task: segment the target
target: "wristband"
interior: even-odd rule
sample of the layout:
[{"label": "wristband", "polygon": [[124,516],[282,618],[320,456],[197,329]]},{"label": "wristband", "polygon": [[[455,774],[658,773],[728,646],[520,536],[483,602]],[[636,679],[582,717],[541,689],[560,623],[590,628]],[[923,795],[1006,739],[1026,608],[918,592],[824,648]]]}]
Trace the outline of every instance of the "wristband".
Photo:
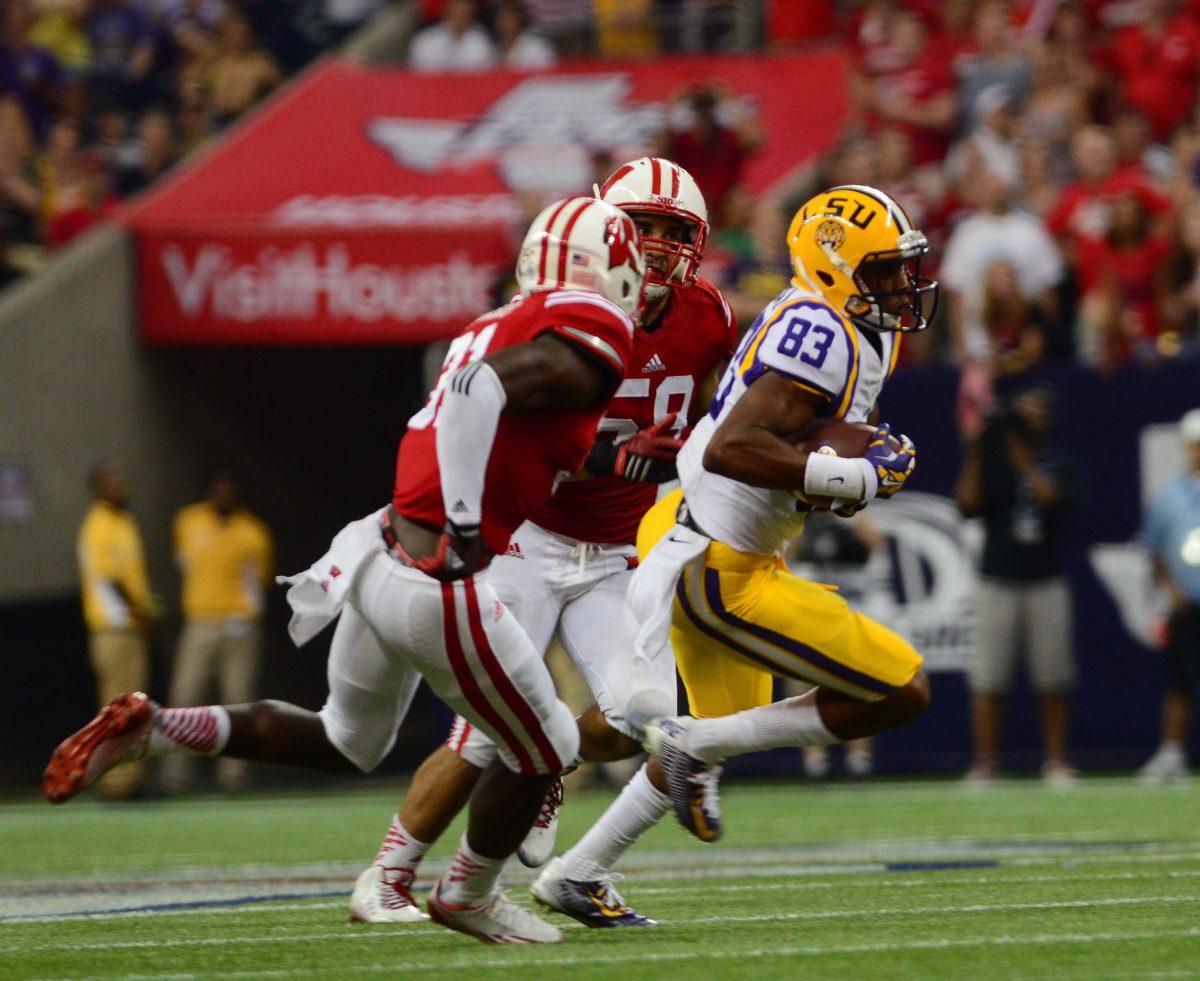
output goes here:
[{"label": "wristband", "polygon": [[803,491],[806,496],[835,498],[840,500],[857,501],[871,501],[878,490],[879,483],[873,467],[866,459],[839,457],[835,455],[816,452],[810,452],[807,459]]}]

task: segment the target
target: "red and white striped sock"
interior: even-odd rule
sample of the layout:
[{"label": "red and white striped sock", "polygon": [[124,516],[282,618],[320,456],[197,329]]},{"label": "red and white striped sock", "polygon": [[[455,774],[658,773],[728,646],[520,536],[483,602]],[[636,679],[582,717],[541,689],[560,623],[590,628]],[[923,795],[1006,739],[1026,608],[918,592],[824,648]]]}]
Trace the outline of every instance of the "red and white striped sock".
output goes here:
[{"label": "red and white striped sock", "polygon": [[440,898],[449,904],[457,906],[475,906],[494,890],[505,860],[486,857],[477,853],[469,846],[465,831],[457,852],[450,868],[441,879]]},{"label": "red and white striped sock", "polygon": [[147,755],[152,757],[181,753],[190,753],[207,756],[216,755],[224,749],[229,737],[231,723],[228,711],[220,705],[183,708],[164,708],[159,711],[151,732]]},{"label": "red and white striped sock", "polygon": [[378,851],[373,863],[391,873],[386,880],[409,887],[414,879],[417,867],[431,844],[416,840],[404,827],[397,813],[392,819],[387,833]]}]

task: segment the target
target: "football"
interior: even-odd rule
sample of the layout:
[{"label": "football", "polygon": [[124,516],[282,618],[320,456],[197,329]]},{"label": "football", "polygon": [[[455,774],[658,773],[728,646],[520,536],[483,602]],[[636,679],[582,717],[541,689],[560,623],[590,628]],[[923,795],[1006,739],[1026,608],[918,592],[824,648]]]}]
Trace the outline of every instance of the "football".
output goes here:
[{"label": "football", "polygon": [[[855,423],[831,419],[817,419],[793,436],[792,441],[797,448],[809,452],[827,453],[848,458],[863,457],[877,427],[864,423]],[[798,500],[814,509],[828,510],[835,502],[834,498],[809,496],[800,491],[793,491]]]}]

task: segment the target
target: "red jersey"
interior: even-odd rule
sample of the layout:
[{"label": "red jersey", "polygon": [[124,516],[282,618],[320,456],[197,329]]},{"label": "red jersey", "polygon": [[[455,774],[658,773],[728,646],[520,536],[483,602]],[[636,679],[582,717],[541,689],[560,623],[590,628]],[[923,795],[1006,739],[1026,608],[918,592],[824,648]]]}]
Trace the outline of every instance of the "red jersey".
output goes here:
[{"label": "red jersey", "polygon": [[[478,318],[451,343],[440,378],[423,408],[410,420],[398,452],[393,505],[405,517],[439,530],[446,523],[436,448],[436,424],[445,385],[458,368],[491,352],[530,341],[548,332],[608,364],[622,378],[633,361],[634,323],[616,305],[599,294],[575,289],[562,289],[515,297],[507,306]],[[555,410],[501,415],[486,472],[482,506],[482,538],[491,552],[502,555],[514,530],[548,501],[561,474],[579,470],[592,444],[605,404],[602,400],[593,407],[574,411]]]},{"label": "red jersey", "polygon": [[[713,370],[730,356],[737,338],[737,326],[718,288],[703,278],[690,287],[673,287],[664,313],[654,330],[637,329],[632,354],[621,383],[599,424],[595,437],[621,442],[672,413],[677,413],[676,434],[683,435],[694,397]],[[591,542],[633,544],[642,515],[656,502],[658,485],[632,482],[612,475],[560,484],[552,499],[530,519],[543,528],[574,539]]]}]

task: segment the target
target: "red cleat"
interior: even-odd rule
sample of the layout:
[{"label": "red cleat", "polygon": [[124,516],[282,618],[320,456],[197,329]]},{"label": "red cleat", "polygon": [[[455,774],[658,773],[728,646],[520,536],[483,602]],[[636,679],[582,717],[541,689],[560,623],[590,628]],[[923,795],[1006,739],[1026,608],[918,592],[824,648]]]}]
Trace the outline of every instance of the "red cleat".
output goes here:
[{"label": "red cleat", "polygon": [[131,692],[114,699],[91,722],[58,745],[43,774],[43,794],[52,804],[65,802],[92,784],[105,772],[117,764],[140,759],[145,755],[157,707],[143,692]]}]

